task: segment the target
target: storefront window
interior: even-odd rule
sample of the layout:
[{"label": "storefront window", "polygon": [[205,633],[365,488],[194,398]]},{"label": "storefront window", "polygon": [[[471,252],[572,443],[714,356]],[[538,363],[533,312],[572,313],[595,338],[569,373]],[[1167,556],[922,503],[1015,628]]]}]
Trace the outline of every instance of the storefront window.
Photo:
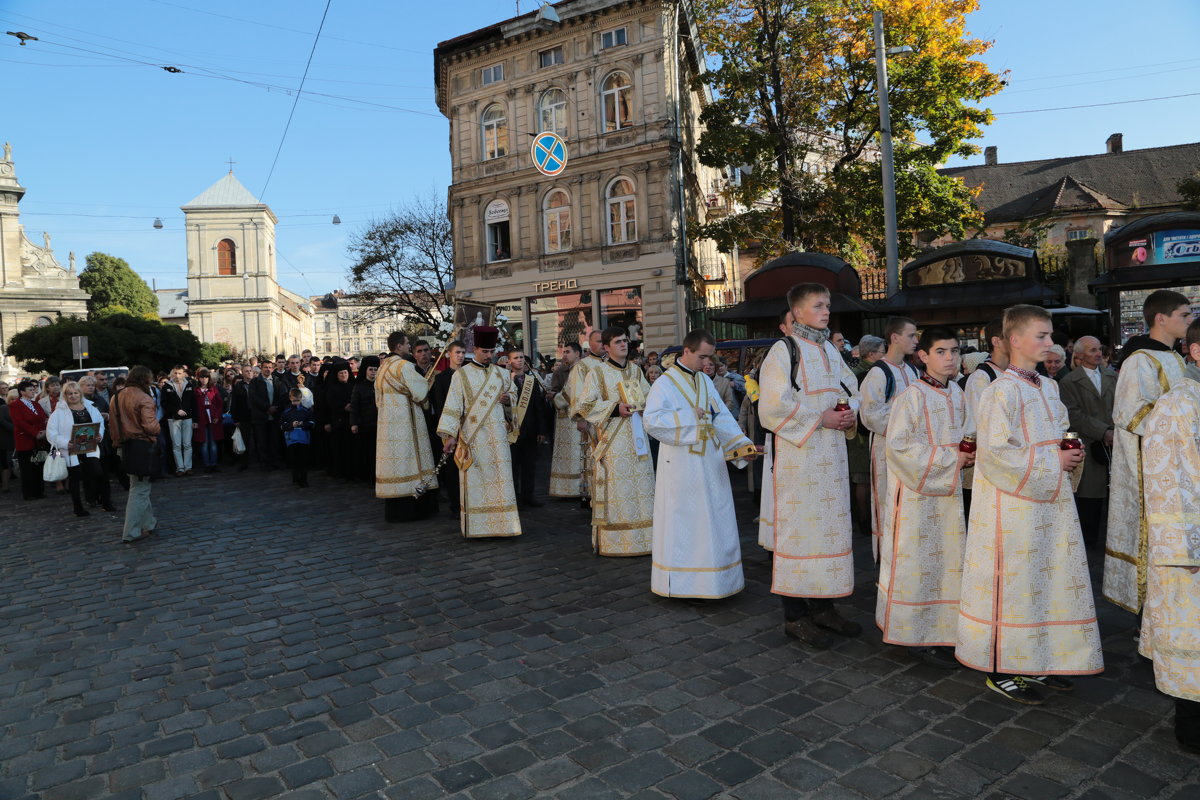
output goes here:
[{"label": "storefront window", "polygon": [[[1149,289],[1124,290],[1120,291],[1119,321],[1120,333],[1120,342],[1122,346],[1130,337],[1147,332],[1143,314],[1143,307],[1146,299],[1155,289]],[[1169,288],[1182,294],[1189,298],[1194,312],[1200,308],[1200,286],[1181,286]]]},{"label": "storefront window", "polygon": [[601,327],[619,326],[626,328],[632,346],[642,342],[642,299],[640,286],[600,291],[600,305]]},{"label": "storefront window", "polygon": [[579,341],[584,331],[592,325],[592,293],[587,291],[530,298],[530,331],[533,347],[537,352],[550,357],[557,357],[560,346],[567,341]]}]

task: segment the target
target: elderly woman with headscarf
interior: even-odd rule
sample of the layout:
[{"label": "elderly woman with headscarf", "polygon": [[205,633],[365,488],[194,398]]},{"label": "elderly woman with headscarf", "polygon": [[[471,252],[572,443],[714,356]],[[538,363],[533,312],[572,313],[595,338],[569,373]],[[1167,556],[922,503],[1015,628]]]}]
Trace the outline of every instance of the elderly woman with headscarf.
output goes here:
[{"label": "elderly woman with headscarf", "polygon": [[[50,415],[47,427],[47,440],[67,458],[69,489],[76,516],[89,516],[81,498],[81,485],[86,484],[89,498],[96,497],[105,511],[115,511],[111,504],[109,482],[104,474],[100,459],[101,453],[100,443],[106,427],[97,407],[85,398],[79,383],[70,381],[62,386],[61,398],[54,412]],[[74,435],[77,424],[92,426],[91,435]]]},{"label": "elderly woman with headscarf", "polygon": [[353,475],[353,435],[350,430],[350,419],[351,397],[354,385],[351,380],[352,369],[345,360],[334,361],[325,384],[325,406],[322,413],[322,427],[327,435],[329,471],[335,477],[351,479]]},{"label": "elderly woman with headscarf", "polygon": [[353,440],[354,478],[374,484],[375,478],[376,444],[378,425],[378,412],[376,404],[374,383],[380,364],[380,359],[374,355],[364,357],[359,366],[358,378],[351,392],[350,411],[350,428]]}]

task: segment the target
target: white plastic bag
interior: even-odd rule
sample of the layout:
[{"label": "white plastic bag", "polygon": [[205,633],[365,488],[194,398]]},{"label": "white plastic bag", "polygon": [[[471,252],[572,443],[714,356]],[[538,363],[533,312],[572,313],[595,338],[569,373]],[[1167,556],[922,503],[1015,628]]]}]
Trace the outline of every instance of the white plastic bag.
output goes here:
[{"label": "white plastic bag", "polygon": [[56,448],[53,448],[43,465],[42,477],[44,482],[55,482],[64,480],[68,477],[67,456]]},{"label": "white plastic bag", "polygon": [[240,428],[235,428],[232,438],[232,442],[233,452],[237,455],[243,455],[246,451],[245,442]]}]

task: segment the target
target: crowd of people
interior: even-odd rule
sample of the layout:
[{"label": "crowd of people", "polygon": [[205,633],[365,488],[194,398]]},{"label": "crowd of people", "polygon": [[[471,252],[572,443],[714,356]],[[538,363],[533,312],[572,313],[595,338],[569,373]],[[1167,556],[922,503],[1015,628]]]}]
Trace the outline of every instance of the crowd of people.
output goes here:
[{"label": "crowd of people", "polygon": [[[388,352],[358,360],[300,355],[194,370],[182,365],[156,377],[140,366],[109,386],[101,374],[70,382],[21,380],[0,409],[2,464],[19,469],[24,499],[43,498],[50,478],[83,517],[90,507],[113,512],[112,483],[128,489],[123,541],[139,542],[158,528],[149,495],[151,480],[225,468],[275,470],[286,464],[297,487],[308,487],[310,469],[373,487],[388,522],[418,521],[437,513],[443,496],[466,539],[521,536],[521,509],[541,506],[546,497],[576,501],[589,513],[592,551],[599,556],[650,556],[650,591],[700,603],[729,597],[745,588],[730,475],[748,467],[758,506],[758,543],[772,553],[771,591],[781,597],[785,634],[817,650],[862,632],[833,602],[854,593],[853,532],[869,535],[878,570],[876,620],[885,640],[938,667],[977,669],[986,687],[1017,703],[1036,705],[1104,667],[1087,559],[1103,559],[1103,597],[1140,616],[1140,650],[1153,661],[1159,688],[1177,698],[1176,733],[1182,746],[1200,752],[1200,332],[1186,296],[1156,291],[1145,300],[1146,335],[1130,338],[1112,367],[1104,345],[1091,336],[1059,342],[1048,311],[1015,305],[983,329],[987,353],[963,353],[955,331],[897,316],[852,348],[829,327],[830,293],[815,283],[791,289],[778,340],[741,375],[721,362],[712,335],[693,330],[670,357],[632,352],[627,330],[615,326],[565,343],[555,360],[500,346],[498,329],[474,326],[471,352],[458,340],[435,353],[428,343],[397,331],[388,338]],[[539,491],[537,462],[547,452],[551,460],[545,494]]]}]

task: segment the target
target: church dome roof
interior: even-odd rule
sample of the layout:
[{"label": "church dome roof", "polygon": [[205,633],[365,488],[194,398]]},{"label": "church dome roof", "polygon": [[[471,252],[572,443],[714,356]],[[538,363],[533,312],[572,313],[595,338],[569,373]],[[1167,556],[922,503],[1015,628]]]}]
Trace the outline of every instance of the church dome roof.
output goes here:
[{"label": "church dome roof", "polygon": [[230,170],[230,172],[182,207],[185,209],[197,207],[233,207],[260,206],[265,205],[247,189]]}]

